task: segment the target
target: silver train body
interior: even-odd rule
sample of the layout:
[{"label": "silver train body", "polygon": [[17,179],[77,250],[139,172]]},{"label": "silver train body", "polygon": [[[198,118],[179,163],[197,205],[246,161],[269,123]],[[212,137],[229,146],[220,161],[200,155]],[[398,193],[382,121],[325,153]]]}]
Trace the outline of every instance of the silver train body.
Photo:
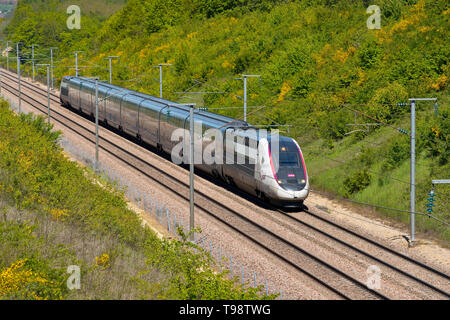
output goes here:
[{"label": "silver train body", "polygon": [[[296,141],[287,137],[279,136],[277,141],[279,156],[275,159],[272,155],[272,136],[260,135],[260,130],[251,127],[248,123],[211,112],[195,110],[194,121],[202,123],[202,133],[209,129],[218,129],[222,131],[224,137],[233,137],[234,141],[232,147],[235,159],[239,156],[245,146],[256,146],[256,151],[252,155],[248,153],[242,155],[245,159],[245,163],[221,164],[209,164],[201,163],[194,165],[200,170],[212,175],[216,178],[220,178],[246,192],[283,207],[300,207],[308,195],[309,191],[309,181],[303,156],[300,147]],[[129,135],[134,136],[146,143],[170,154],[179,141],[172,141],[172,133],[177,129],[182,128],[189,131],[190,116],[188,107],[166,100],[99,81],[98,86],[99,110],[99,120]],[[64,77],[61,83],[60,96],[62,105],[79,110],[85,114],[95,116],[95,81],[89,78],[77,77]],[[204,148],[212,142],[209,138],[202,142]],[[229,150],[229,145],[223,142],[224,154]]]}]

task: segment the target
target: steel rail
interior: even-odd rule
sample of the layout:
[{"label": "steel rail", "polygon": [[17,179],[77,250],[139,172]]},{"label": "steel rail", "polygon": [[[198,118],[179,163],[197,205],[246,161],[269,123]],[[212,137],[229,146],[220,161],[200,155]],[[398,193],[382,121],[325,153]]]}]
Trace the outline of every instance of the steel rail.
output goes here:
[{"label": "steel rail", "polygon": [[[368,288],[365,284],[343,272],[331,265],[301,248],[293,244],[269,230],[257,224],[241,214],[199,191],[196,192],[205,199],[230,212],[235,216],[268,234],[277,240],[301,253],[317,263],[322,265],[349,281],[358,287],[381,299],[390,299],[379,292]],[[344,298],[349,299],[349,297],[311,273],[285,257],[272,248],[270,248],[230,223],[219,217],[208,209],[202,206],[197,203],[196,206],[203,211],[209,214],[232,229],[263,248],[301,272],[305,274],[331,291]],[[107,148],[100,146],[100,148],[147,177],[178,195],[185,200],[189,201],[188,197],[184,196],[173,188],[168,186],[152,176],[137,166],[122,158]],[[187,189],[189,185],[169,175],[159,168],[135,156],[130,152],[115,144],[102,138],[102,140],[111,145],[115,148],[150,167],[168,177],[177,183],[182,185]],[[64,118],[92,134],[93,132],[57,111],[52,111],[52,118],[92,143],[93,140],[74,129],[60,120],[55,118],[55,114]],[[29,95],[23,94],[23,96],[39,104],[45,105]],[[7,84],[5,85],[16,91],[18,90]],[[42,112],[42,110],[31,104],[35,108]],[[15,95],[10,89],[5,89]]]}]

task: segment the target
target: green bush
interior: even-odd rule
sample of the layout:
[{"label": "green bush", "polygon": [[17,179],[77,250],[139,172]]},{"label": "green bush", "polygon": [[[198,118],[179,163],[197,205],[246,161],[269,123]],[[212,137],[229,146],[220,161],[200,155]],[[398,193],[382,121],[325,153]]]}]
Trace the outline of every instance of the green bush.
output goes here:
[{"label": "green bush", "polygon": [[383,165],[383,171],[388,171],[396,168],[402,164],[402,162],[410,157],[410,148],[409,137],[405,138],[400,137],[394,141],[389,147],[388,152],[386,153]]},{"label": "green bush", "polygon": [[348,195],[351,195],[355,193],[359,192],[363,190],[370,185],[372,177],[370,173],[365,169],[363,170],[359,170],[355,173],[345,179],[343,183],[344,183],[344,187]]},{"label": "green bush", "polygon": [[359,48],[358,53],[359,62],[360,66],[364,69],[369,69],[374,68],[379,65],[382,49],[379,45],[375,40],[371,40],[366,42]]},{"label": "green bush", "polygon": [[336,112],[324,114],[319,120],[321,137],[328,139],[335,140],[339,140],[343,138],[348,130],[348,126],[346,124],[350,123],[349,114],[343,111],[338,111],[338,108],[333,108]]},{"label": "green bush", "polygon": [[450,155],[450,122],[448,110],[441,110],[438,114],[438,116],[429,115],[424,118],[419,120],[418,133],[418,148],[421,150],[425,149],[427,153],[430,157],[437,158],[439,165],[445,165],[449,163]]},{"label": "green bush", "polygon": [[393,82],[386,87],[377,89],[371,100],[370,99],[369,113],[376,118],[382,121],[387,121],[391,120],[397,116],[404,114],[410,110],[409,106],[404,106],[396,105],[400,102],[406,102],[408,98],[408,94],[404,87],[400,84],[396,82]]}]

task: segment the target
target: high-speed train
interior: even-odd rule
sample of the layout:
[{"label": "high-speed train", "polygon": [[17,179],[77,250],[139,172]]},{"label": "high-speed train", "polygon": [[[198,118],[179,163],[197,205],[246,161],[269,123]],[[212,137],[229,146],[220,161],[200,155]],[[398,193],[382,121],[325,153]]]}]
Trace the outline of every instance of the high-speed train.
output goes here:
[{"label": "high-speed train", "polygon": [[[211,165],[204,162],[195,163],[195,167],[244,191],[273,204],[284,207],[301,207],[309,192],[309,181],[303,155],[300,146],[293,138],[264,133],[246,122],[206,111],[195,109],[194,122],[202,124],[201,144],[205,147],[212,141],[204,135],[210,129],[220,130],[223,137],[223,158],[231,154],[234,159],[242,159],[246,161],[214,161]],[[190,121],[190,108],[184,105],[106,83],[98,82],[99,120],[112,127],[170,154],[179,141],[173,141],[173,132],[180,128],[189,131]],[[62,79],[60,90],[61,105],[70,107],[93,117],[95,113],[95,81],[89,78],[68,76]]]}]

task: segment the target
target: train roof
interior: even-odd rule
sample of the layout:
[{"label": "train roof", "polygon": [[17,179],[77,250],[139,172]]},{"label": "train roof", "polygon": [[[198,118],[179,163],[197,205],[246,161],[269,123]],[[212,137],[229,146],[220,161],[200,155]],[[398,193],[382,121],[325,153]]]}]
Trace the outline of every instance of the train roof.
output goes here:
[{"label": "train roof", "polygon": [[[276,136],[274,133],[265,131],[265,129],[261,129],[254,127],[250,126],[245,128],[239,127],[235,128],[234,132],[232,132],[236,135],[244,137],[255,140],[259,140],[262,138],[266,138],[269,142]],[[292,138],[280,135],[276,135],[278,136],[278,141],[281,142],[290,142],[293,140]],[[263,134],[261,133],[264,132]]]},{"label": "train roof", "polygon": [[[160,98],[153,96],[137,91],[129,89],[114,85],[101,81],[99,81],[97,85],[114,90],[122,91],[119,96],[123,96],[131,93],[135,96],[145,99],[149,100],[162,106],[162,108],[167,107],[175,107],[183,110],[189,113],[189,107],[183,104]],[[195,113],[205,117],[212,118],[217,121],[224,123],[224,127],[251,127],[247,122],[207,111],[196,109]],[[70,76],[65,76],[62,81],[66,80],[82,83],[88,83],[95,86],[95,80],[91,78]]]}]

